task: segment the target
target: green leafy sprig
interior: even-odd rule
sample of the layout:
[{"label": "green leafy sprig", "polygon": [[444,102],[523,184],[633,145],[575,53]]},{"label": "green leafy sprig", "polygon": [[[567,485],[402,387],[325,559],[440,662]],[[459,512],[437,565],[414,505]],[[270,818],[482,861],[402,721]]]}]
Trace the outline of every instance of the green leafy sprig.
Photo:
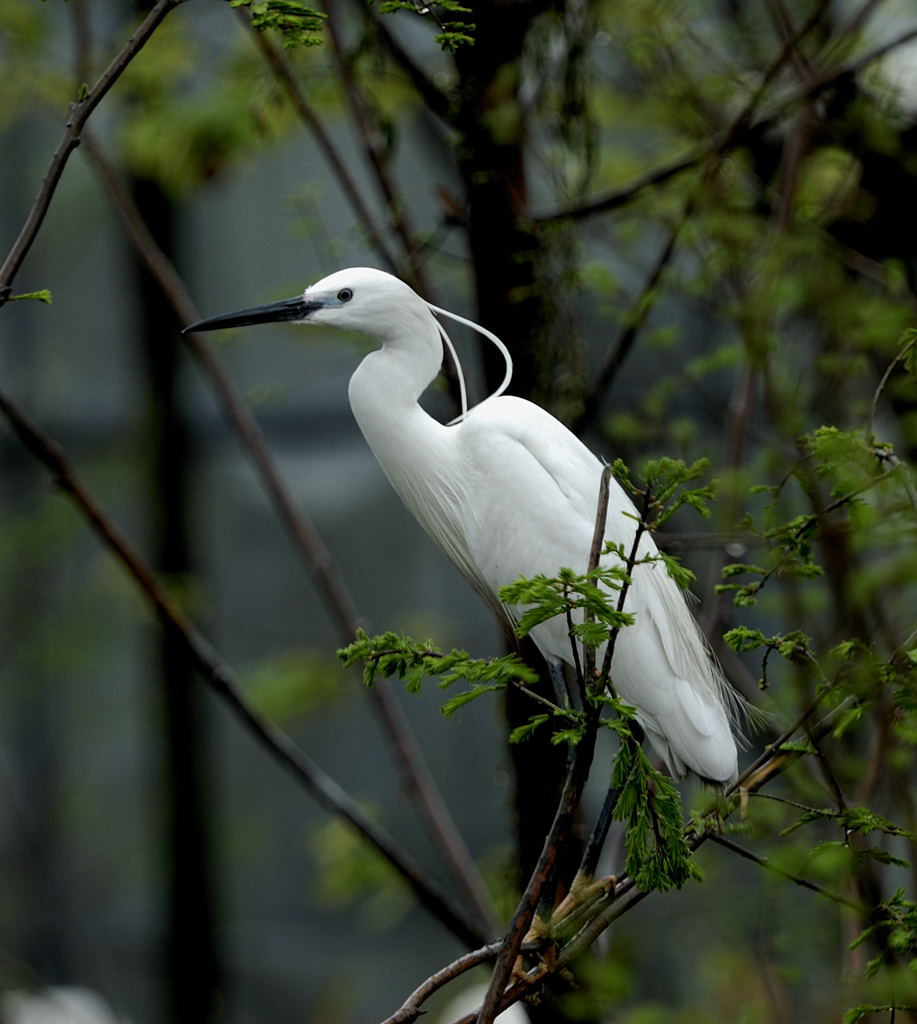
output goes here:
[{"label": "green leafy sprig", "polygon": [[611,785],[619,794],[613,810],[613,819],[625,822],[625,871],[639,889],[646,891],[680,888],[689,880],[702,877],[693,860],[685,831],[679,794],[671,780],[653,767],[631,730],[634,709],[614,700],[617,716],[607,722],[620,738],[620,747],[613,764]]},{"label": "green leafy sprig", "polygon": [[440,19],[438,11],[451,15],[471,14],[472,10],[457,0],[439,0],[435,4],[414,2],[410,0],[381,0],[379,7],[380,13],[387,14],[399,11],[411,11],[425,16],[429,15],[433,17],[440,31],[434,38],[444,51],[454,52],[462,46],[474,44],[475,24],[458,18]]},{"label": "green leafy sprig", "polygon": [[230,0],[230,7],[247,9],[251,17],[251,26],[258,31],[275,30],[282,35],[284,48],[291,49],[301,46],[309,47],[321,45],[323,41],[322,30],[326,15],[314,10],[299,0]]},{"label": "green leafy sprig", "polygon": [[361,628],[354,642],[338,651],[338,656],[347,667],[358,661],[364,662],[363,681],[365,686],[372,686],[378,674],[386,678],[394,676],[403,680],[409,693],[419,693],[424,679],[437,677],[439,688],[444,689],[461,680],[469,682],[469,688],[450,698],[442,707],[442,713],[448,716],[484,694],[500,690],[512,684],[527,685],[538,681],[538,674],[514,654],[492,659],[475,659],[460,649],[444,653],[436,649],[430,642],[420,643],[391,632],[371,637]]},{"label": "green leafy sprig", "polygon": [[[764,540],[770,554],[770,565],[764,566],[752,563],[734,562],[723,567],[723,578],[728,581],[717,586],[717,593],[732,593],[735,606],[750,606],[755,604],[761,591],[773,577],[806,580],[823,576],[823,568],[814,558],[813,547],[822,525],[832,514],[845,510],[852,526],[874,520],[877,515],[872,505],[882,499],[882,487],[892,478],[902,479],[905,492],[909,489],[908,468],[896,458],[891,444],[876,441],[870,432],[859,430],[842,431],[835,427],[822,426],[801,439],[800,446],[806,454],[805,460],[788,479],[801,473],[803,464],[814,463],[814,476],[830,484],[832,500],[816,511],[797,515],[763,528],[756,526],[749,516],[743,526]],[[770,519],[776,518],[776,501],[786,481],[778,486],[752,488],[752,493],[771,493],[774,501],[765,508],[764,515]],[[743,576],[752,577],[745,581],[738,580]]]}]

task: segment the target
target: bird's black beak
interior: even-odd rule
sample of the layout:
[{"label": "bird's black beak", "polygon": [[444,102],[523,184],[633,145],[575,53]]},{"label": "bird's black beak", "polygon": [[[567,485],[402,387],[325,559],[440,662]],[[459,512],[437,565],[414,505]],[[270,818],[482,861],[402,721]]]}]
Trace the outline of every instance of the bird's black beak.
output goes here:
[{"label": "bird's black beak", "polygon": [[248,308],[211,317],[185,327],[181,333],[194,333],[236,327],[277,322],[300,321],[306,319],[311,311],[320,307],[320,303],[306,301],[302,296]]}]

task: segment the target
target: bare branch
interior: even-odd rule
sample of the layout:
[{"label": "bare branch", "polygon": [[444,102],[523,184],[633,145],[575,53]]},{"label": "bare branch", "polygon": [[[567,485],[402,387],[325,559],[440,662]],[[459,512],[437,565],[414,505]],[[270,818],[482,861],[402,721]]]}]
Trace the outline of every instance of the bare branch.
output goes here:
[{"label": "bare branch", "polygon": [[712,138],[691,148],[684,155],[649,171],[628,184],[598,197],[537,218],[540,225],[561,220],[580,220],[616,209],[627,204],[648,188],[661,184],[684,171],[697,167],[712,155],[723,154],[763,133],[800,104],[815,97],[846,79],[853,78],[868,65],[917,37],[917,27],[878,47],[854,62],[813,76],[809,83],[777,102],[773,110],[755,119],[751,115],[759,97],[757,92],[743,111],[724,129],[714,134]]},{"label": "bare branch", "polygon": [[[211,346],[200,335],[186,334],[181,337],[218,396],[225,417],[247,451],[275,511],[337,623],[342,642],[349,643],[355,635],[361,619],[349,589],[338,574],[323,541],[309,518],[297,507],[281,475],[255,416],[236,392]],[[483,935],[496,932],[485,883],[449,811],[402,710],[386,685],[365,690],[389,743],[389,748],[401,773],[404,790],[413,799],[419,815],[457,885],[463,891]],[[179,323],[193,323],[201,318],[174,266],[158,246],[125,185],[88,130],[84,136],[91,159],[127,229],[137,253],[160,286]]]},{"label": "bare branch", "polygon": [[464,955],[441,969],[429,977],[413,992],[396,1012],[384,1020],[379,1024],[409,1024],[425,1012],[421,1008],[424,1002],[445,985],[468,971],[495,958],[501,947],[501,942],[496,942]]},{"label": "bare branch", "polygon": [[372,169],[381,196],[384,201],[392,226],[404,251],[406,275],[410,284],[425,295],[428,300],[436,301],[417,258],[419,251],[404,201],[397,195],[377,132],[372,124],[367,93],[353,73],[350,56],[345,51],[338,27],[335,4],[324,1],[327,33],[336,57],[336,66],[348,106],[368,163]]},{"label": "bare branch", "polygon": [[151,11],[85,96],[72,105],[61,142],[53,155],[36,197],[18,237],[0,269],[0,308],[8,299],[12,290],[12,284],[40,229],[70,155],[80,143],[82,130],[92,112],[134,58],[140,51],[166,16],[181,0],[158,0]]},{"label": "bare branch", "polygon": [[364,813],[358,804],[281,730],[258,713],[243,696],[234,675],[173,600],[153,572],[133,548],[82,483],[60,446],[44,433],[8,396],[0,391],[0,409],[26,448],[49,470],[58,486],[69,496],[102,543],[126,569],[151,604],[163,626],[179,639],[192,666],[237,718],[253,738],[328,811],[343,818],[389,862],[415,894],[418,900],[462,941],[475,946],[482,945],[480,930],[467,918],[463,908],[456,905],[431,882],[393,839]]},{"label": "bare branch", "polygon": [[584,399],[582,409],[570,427],[578,436],[594,421],[600,402],[614,381],[631,350],[652,309],[649,297],[657,288],[663,273],[674,256],[678,236],[689,219],[693,208],[694,191],[692,191],[679,220],[672,228],[653,265],[640,292],[632,302],[622,328],[607,354],[602,367]]},{"label": "bare branch", "polygon": [[711,841],[768,870],[793,883],[825,897],[834,902],[852,908],[862,915],[866,908],[803,877],[783,869],[724,835],[720,833],[711,832],[708,837]]},{"label": "bare branch", "polygon": [[903,363],[911,349],[917,345],[917,331],[908,332],[907,339],[886,368],[873,394],[868,415],[866,431],[867,438],[874,438],[874,425],[879,402],[887,386],[892,374],[899,363]]},{"label": "bare branch", "polygon": [[553,822],[545,841],[539,860],[515,912],[510,927],[499,952],[487,992],[477,1019],[479,1024],[491,1024],[504,1007],[504,992],[525,937],[531,925],[543,892],[551,877],[563,845],[569,836],[593,759],[600,709],[601,705],[588,703],[585,708],[586,722],[583,735],[574,749],[564,786]]},{"label": "bare branch", "polygon": [[367,240],[388,269],[393,272],[397,272],[398,262],[388,246],[344,161],[322,123],[308,102],[289,60],[282,50],[278,48],[266,34],[251,28],[251,13],[245,8],[237,8],[236,12],[248,29],[253,41],[258,48],[275,77],[285,89],[298,116],[312,134],[317,146],[339,185],[357,220],[365,233]]}]

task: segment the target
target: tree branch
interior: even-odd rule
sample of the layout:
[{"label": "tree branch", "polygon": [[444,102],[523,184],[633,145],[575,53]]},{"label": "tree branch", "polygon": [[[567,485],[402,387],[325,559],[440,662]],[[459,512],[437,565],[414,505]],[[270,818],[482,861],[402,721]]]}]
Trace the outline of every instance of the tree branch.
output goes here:
[{"label": "tree branch", "polygon": [[425,1012],[421,1008],[424,1002],[445,985],[468,971],[495,958],[501,947],[501,942],[496,942],[464,955],[441,969],[429,977],[410,995],[396,1012],[384,1020],[379,1024],[409,1024]]},{"label": "tree branch", "polygon": [[[313,523],[296,505],[273,458],[256,417],[237,394],[211,346],[200,335],[186,334],[181,337],[216,394],[226,419],[248,453],[274,509],[333,616],[343,643],[350,643],[362,621],[350,591],[336,571],[331,558]],[[401,773],[403,789],[412,798],[419,815],[458,888],[464,893],[483,936],[497,932],[485,883],[449,811],[402,710],[387,686],[364,688]],[[88,129],[84,135],[87,151],[138,254],[170,303],[179,325],[202,319],[174,266],[158,246],[115,168],[107,159]]]},{"label": "tree branch", "polygon": [[674,256],[678,236],[690,217],[694,206],[692,192],[677,223],[673,226],[652,267],[639,294],[631,303],[622,328],[607,354],[598,375],[586,394],[581,410],[571,425],[571,430],[579,436],[595,419],[600,402],[614,381],[632,348],[653,307],[650,297],[657,289],[662,275]]},{"label": "tree branch", "polygon": [[18,237],[0,269],[0,308],[9,299],[13,281],[36,238],[71,153],[80,144],[82,131],[91,113],[145,44],[166,16],[181,0],[158,0],[151,11],[85,96],[72,106],[62,139],[53,155],[36,197]]},{"label": "tree branch", "polygon": [[398,195],[390,177],[382,147],[379,143],[378,134],[370,123],[371,116],[366,94],[350,66],[351,58],[345,51],[338,27],[335,3],[324,0],[323,6],[326,16],[326,30],[335,55],[338,74],[358,137],[362,144],[367,162],[372,169],[379,192],[385,204],[390,222],[404,253],[408,282],[431,301],[436,301],[417,258],[418,249],[404,200]]},{"label": "tree branch", "polygon": [[569,836],[593,758],[598,720],[599,706],[586,706],[587,723],[582,737],[576,746],[552,826],[546,838],[541,855],[517,908],[507,934],[502,943],[486,995],[477,1019],[477,1024],[491,1024],[503,1008],[504,992],[525,937],[531,925],[542,894],[552,874],[564,842]]},{"label": "tree branch", "polygon": [[[851,64],[814,75],[811,81],[778,102],[772,111],[752,120],[753,105],[757,103],[759,93],[755,94],[749,104],[725,129],[715,133],[711,139],[694,146],[682,156],[651,170],[624,186],[608,191],[603,195],[536,218],[539,225],[566,220],[576,221],[611,211],[627,204],[647,188],[661,184],[684,171],[696,167],[715,154],[722,154],[762,133],[801,103],[811,99],[847,78],[853,78],[868,65],[917,37],[917,27],[904,33],[888,43],[876,48]],[[787,57],[792,50],[787,45]]]},{"label": "tree branch", "polygon": [[467,918],[465,912],[434,886],[392,838],[365,814],[356,802],[282,731],[248,705],[230,668],[222,661],[184,613],[171,599],[162,584],[109,518],[78,477],[60,446],[41,430],[7,395],[0,391],[0,409],[25,447],[48,469],[58,486],[68,495],[104,545],[126,569],[152,605],[161,623],[181,642],[192,666],[259,744],[295,778],[327,811],[342,817],[390,863],[415,894],[419,901],[462,941],[475,946],[483,944],[480,930]]},{"label": "tree branch", "polygon": [[368,241],[387,268],[392,272],[397,272],[398,262],[388,246],[345,163],[317,115],[309,104],[288,58],[264,33],[251,28],[251,13],[245,8],[237,8],[236,12],[244,24],[271,71],[287,92],[294,109],[302,121],[312,134],[317,146],[339,185],[357,220],[361,225]]},{"label": "tree branch", "polygon": [[834,902],[848,907],[862,914],[866,912],[864,907],[803,877],[784,870],[771,862],[720,833],[711,832],[708,836],[709,840],[729,850],[769,871],[773,872],[785,879],[825,897]]},{"label": "tree branch", "polygon": [[[524,974],[516,974],[516,980],[490,1003],[485,1000],[478,1012],[466,1015],[453,1024],[474,1024],[481,1021],[485,1007],[491,1012],[500,1012],[527,995],[549,975],[554,975],[568,967],[591,946],[608,927],[643,901],[650,893],[636,888],[632,879],[618,878],[614,891],[600,890],[588,902],[580,904],[565,924],[576,922],[578,930],[557,952],[548,965],[544,960]],[[726,816],[743,806],[746,796],[756,795],[761,788],[804,755],[798,752],[779,749],[794,735],[803,729],[814,740],[821,740],[832,731],[839,708],[814,725],[809,724],[827,691],[824,686],[821,697],[812,700],[793,724],[751,764],[724,794],[735,798]],[[448,980],[462,972],[449,973],[463,961],[459,960],[438,972],[415,991],[402,1008],[409,1007],[414,1016],[390,1017],[382,1024],[404,1024],[417,1018],[422,1001],[430,994],[425,987],[435,978]],[[709,827],[699,827],[693,820],[686,823],[685,828],[691,850],[695,851],[709,839],[717,839],[721,833]],[[859,906],[794,876],[789,876],[791,880],[835,901],[862,910]],[[720,807],[704,816],[719,821],[723,815]],[[749,858],[768,868],[773,867],[749,851]],[[485,947],[487,954],[480,958],[486,961],[494,945]]]}]

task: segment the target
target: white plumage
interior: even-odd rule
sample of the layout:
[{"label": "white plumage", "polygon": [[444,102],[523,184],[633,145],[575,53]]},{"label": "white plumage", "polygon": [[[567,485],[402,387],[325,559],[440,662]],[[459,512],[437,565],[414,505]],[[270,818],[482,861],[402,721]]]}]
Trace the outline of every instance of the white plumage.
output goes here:
[{"label": "white plumage", "polygon": [[[562,566],[585,572],[594,527],[602,464],[563,424],[535,404],[515,397],[497,396],[484,400],[453,425],[439,424],[417,402],[439,371],[443,355],[442,333],[429,305],[402,281],[374,269],[353,268],[332,274],[306,289],[302,297],[205,320],[187,330],[203,330],[282,319],[337,327],[371,336],[382,345],[363,359],[350,380],[349,395],[353,413],[376,458],[405,505],[476,590],[496,610],[498,589],[522,576],[555,575]],[[711,781],[726,782],[736,775],[737,756],[734,730],[740,701],[724,679],[688,609],[683,594],[659,561],[636,566],[624,609],[636,614],[635,624],[622,630],[615,648],[611,673],[616,692],[634,707],[651,744],[678,776],[690,770]],[[611,481],[605,536],[630,550],[635,530],[634,506],[615,480]],[[570,662],[571,650],[565,621],[560,617],[535,627],[532,637],[549,662]],[[643,535],[640,556],[657,551],[651,537]],[[504,609],[512,617],[519,609]]]}]

